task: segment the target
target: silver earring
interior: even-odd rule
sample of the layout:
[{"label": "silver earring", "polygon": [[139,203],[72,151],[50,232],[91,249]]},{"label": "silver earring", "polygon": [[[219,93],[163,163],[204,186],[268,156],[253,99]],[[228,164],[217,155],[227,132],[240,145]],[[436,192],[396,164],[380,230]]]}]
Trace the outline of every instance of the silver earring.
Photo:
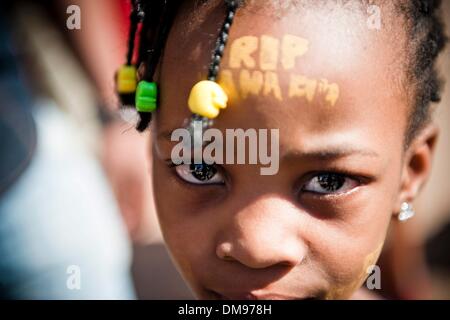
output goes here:
[{"label": "silver earring", "polygon": [[411,218],[415,215],[415,213],[412,207],[412,205],[407,202],[403,202],[401,206],[401,208],[400,212],[398,216],[398,220],[401,221],[405,221]]}]

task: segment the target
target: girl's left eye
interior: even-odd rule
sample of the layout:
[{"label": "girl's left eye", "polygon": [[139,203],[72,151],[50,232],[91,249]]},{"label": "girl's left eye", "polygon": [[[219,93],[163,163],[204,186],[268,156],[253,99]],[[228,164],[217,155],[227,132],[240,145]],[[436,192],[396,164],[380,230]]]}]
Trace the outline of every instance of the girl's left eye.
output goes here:
[{"label": "girl's left eye", "polygon": [[349,177],[345,175],[337,173],[321,173],[314,176],[303,186],[302,191],[314,193],[323,195],[332,194],[338,194],[345,193],[359,186],[359,182],[355,179]]},{"label": "girl's left eye", "polygon": [[176,172],[179,177],[183,180],[189,183],[203,185],[220,184],[224,184],[225,182],[223,175],[219,171],[215,165],[210,165],[203,163],[201,164],[183,164],[176,166]]}]

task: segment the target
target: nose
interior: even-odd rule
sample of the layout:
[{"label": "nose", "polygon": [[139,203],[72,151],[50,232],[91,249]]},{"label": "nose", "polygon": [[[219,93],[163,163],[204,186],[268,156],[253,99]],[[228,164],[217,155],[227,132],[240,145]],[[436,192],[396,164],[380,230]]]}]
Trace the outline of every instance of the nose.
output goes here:
[{"label": "nose", "polygon": [[261,200],[252,204],[237,212],[231,213],[227,226],[222,231],[221,237],[216,246],[216,254],[220,259],[228,261],[237,261],[250,268],[259,269],[266,268],[277,265],[293,267],[299,264],[305,259],[307,251],[307,247],[302,237],[301,226],[301,221],[298,217],[297,209],[293,209],[293,205],[283,199],[271,199]]}]

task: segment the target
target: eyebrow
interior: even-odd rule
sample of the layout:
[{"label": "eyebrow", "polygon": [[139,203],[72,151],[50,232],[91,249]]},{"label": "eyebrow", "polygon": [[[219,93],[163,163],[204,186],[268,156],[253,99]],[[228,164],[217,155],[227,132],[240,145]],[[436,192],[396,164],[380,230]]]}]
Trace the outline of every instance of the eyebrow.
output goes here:
[{"label": "eyebrow", "polygon": [[345,145],[341,146],[337,146],[323,146],[319,149],[315,150],[300,151],[294,150],[288,151],[282,158],[289,159],[296,159],[300,158],[309,160],[326,161],[335,160],[351,156],[358,155],[366,157],[377,158],[379,157],[379,154],[374,151],[369,149],[350,147]]}]

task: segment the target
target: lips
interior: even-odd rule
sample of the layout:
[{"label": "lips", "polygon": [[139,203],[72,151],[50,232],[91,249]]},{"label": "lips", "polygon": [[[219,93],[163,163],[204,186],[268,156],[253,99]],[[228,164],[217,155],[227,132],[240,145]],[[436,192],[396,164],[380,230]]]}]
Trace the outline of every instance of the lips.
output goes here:
[{"label": "lips", "polygon": [[254,292],[228,292],[224,293],[211,290],[207,290],[218,300],[315,300],[315,297],[311,296],[302,296],[300,297],[280,294],[272,293],[261,293],[261,294]]},{"label": "lips", "polygon": [[257,297],[250,293],[230,293],[224,294],[213,291],[211,292],[216,296],[218,300],[257,300]]},{"label": "lips", "polygon": [[302,300],[323,299],[327,291],[327,283],[313,274],[309,274],[308,269],[301,273],[294,274],[294,272],[287,276],[288,270],[281,266],[275,266],[265,269],[237,269],[237,265],[230,264],[227,269],[224,269],[220,272],[198,282],[198,292],[207,299],[220,300]]}]

